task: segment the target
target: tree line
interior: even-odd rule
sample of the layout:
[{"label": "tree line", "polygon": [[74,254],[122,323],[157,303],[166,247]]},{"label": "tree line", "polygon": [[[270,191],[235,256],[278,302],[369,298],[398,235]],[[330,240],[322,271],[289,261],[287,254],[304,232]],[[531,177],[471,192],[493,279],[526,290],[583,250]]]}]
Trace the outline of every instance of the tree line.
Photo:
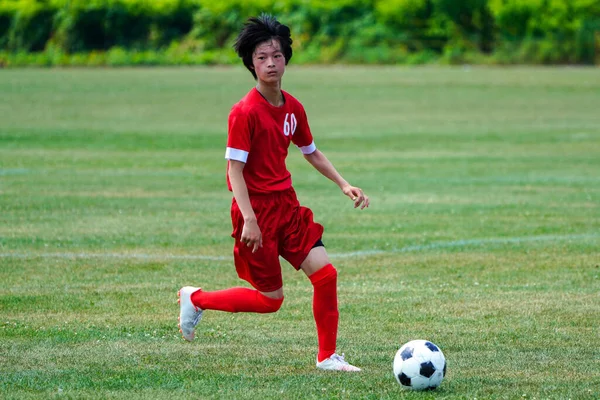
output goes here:
[{"label": "tree line", "polygon": [[238,62],[230,46],[246,18],[266,12],[276,15],[280,21],[290,26],[294,40],[295,63],[417,64],[429,62],[491,64],[600,64],[600,0],[216,0],[0,0],[0,64],[8,66],[23,65],[172,65],[223,64]]}]

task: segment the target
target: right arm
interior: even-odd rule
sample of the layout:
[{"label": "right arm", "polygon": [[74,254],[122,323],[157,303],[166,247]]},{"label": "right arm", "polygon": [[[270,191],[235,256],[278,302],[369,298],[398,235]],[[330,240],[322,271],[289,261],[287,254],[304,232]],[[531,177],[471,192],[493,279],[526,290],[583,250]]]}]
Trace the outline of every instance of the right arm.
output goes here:
[{"label": "right arm", "polygon": [[241,242],[252,248],[253,253],[257,251],[259,247],[262,247],[262,234],[258,225],[256,216],[250,202],[247,186],[243,174],[245,163],[240,161],[229,159],[229,170],[228,174],[234,197],[244,219],[244,224],[241,237]]}]

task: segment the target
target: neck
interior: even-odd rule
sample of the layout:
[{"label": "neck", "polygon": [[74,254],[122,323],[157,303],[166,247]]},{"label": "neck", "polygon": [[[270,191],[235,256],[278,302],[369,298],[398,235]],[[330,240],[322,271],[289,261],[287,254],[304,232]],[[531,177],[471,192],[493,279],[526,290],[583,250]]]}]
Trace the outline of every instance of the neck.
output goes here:
[{"label": "neck", "polygon": [[256,86],[256,88],[267,101],[272,105],[278,107],[282,106],[284,102],[281,90],[281,81],[277,81],[276,83],[266,83],[259,80]]}]

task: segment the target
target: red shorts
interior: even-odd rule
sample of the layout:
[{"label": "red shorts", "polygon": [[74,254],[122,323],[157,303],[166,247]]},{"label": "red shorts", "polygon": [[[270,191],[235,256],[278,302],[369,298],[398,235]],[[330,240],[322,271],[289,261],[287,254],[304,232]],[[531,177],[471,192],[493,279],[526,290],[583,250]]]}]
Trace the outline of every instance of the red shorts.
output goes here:
[{"label": "red shorts", "polygon": [[261,195],[250,195],[250,201],[257,218],[258,224],[262,234],[263,246],[253,253],[251,248],[240,241],[244,224],[243,217],[235,200],[232,201],[231,216],[233,228],[232,236],[235,240],[234,251],[234,260],[238,276],[247,281],[256,289],[263,292],[277,291],[283,284],[279,256],[283,256],[297,271],[306,258],[316,242],[323,236],[323,226],[313,221],[313,212],[308,208],[300,206],[293,187],[284,191]]}]

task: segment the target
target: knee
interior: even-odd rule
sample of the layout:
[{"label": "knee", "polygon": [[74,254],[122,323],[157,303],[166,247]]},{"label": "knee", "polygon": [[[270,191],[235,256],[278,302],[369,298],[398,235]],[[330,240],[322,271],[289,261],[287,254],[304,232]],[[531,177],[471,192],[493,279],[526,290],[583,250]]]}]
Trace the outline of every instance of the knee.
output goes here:
[{"label": "knee", "polygon": [[265,296],[261,293],[258,293],[261,305],[259,313],[272,313],[276,312],[280,309],[282,304],[285,298],[283,297],[276,299]]},{"label": "knee", "polygon": [[313,286],[319,286],[327,284],[330,282],[337,282],[337,270],[332,264],[328,264],[315,272],[309,276],[309,280],[310,280]]}]

